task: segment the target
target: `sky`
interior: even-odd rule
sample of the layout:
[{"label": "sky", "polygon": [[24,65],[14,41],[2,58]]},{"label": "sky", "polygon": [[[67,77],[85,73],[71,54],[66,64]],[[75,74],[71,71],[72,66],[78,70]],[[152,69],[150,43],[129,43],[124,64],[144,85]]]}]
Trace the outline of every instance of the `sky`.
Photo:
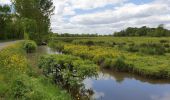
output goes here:
[{"label": "sky", "polygon": [[[54,14],[51,18],[51,28],[53,32],[60,33],[89,33],[108,34],[112,34],[113,32],[122,30],[127,28],[128,27],[142,27],[140,26],[156,27],[160,24],[164,24],[166,29],[170,29],[170,0],[53,0],[53,1],[55,8]],[[9,3],[9,0],[0,0],[1,5],[2,4]]]}]

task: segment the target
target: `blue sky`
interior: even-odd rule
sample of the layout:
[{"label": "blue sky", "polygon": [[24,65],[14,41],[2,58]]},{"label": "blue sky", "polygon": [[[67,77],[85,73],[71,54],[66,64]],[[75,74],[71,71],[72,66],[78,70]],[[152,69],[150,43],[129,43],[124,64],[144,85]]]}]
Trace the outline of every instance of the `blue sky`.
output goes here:
[{"label": "blue sky", "polygon": [[[119,31],[128,27],[140,27],[145,25],[151,27],[156,27],[160,24],[165,24],[166,28],[170,29],[170,0],[53,0],[55,7],[55,13],[51,18],[51,28],[53,32],[62,33],[92,33],[107,34],[111,34],[116,31]],[[8,5],[10,0],[0,0],[0,4],[5,4],[6,2]]]}]

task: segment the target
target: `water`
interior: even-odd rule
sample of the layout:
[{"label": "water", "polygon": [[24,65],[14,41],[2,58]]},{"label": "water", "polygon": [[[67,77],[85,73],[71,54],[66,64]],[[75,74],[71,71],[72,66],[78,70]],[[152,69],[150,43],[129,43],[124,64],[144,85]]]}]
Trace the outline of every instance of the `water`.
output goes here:
[{"label": "water", "polygon": [[103,71],[99,72],[99,76],[96,80],[95,78],[91,78],[84,80],[85,85],[87,89],[91,89],[95,92],[93,96],[91,97],[92,99],[101,100],[170,100],[170,82],[167,80],[153,80],[144,78],[130,74],[110,71],[102,70]]},{"label": "water", "polygon": [[[83,82],[85,85],[86,89],[91,89],[95,92],[94,93],[91,97],[92,100],[94,99],[95,100],[170,100],[170,80],[154,80],[141,77],[138,76],[133,74],[123,73],[110,71],[101,69],[99,73],[98,78],[88,78],[83,81]],[[34,62],[38,62],[36,60],[39,56],[47,53],[52,54],[58,54],[58,53],[44,46],[38,48],[38,53],[34,54],[30,54],[29,56]]]}]

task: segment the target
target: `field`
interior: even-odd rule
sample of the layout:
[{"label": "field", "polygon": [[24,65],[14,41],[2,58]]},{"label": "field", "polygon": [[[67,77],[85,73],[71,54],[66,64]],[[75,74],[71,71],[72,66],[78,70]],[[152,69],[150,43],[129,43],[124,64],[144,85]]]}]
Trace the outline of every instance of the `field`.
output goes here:
[{"label": "field", "polygon": [[82,37],[84,38],[79,37],[73,38],[75,37],[56,37],[50,44],[49,42],[49,46],[62,52],[67,54],[71,54],[77,56],[78,56],[84,59],[89,59],[93,61],[95,63],[101,66],[101,67],[118,71],[124,71],[137,74],[143,76],[153,78],[159,78],[170,79],[170,38],[162,37],[163,38],[158,37],[160,38],[153,37],[155,38],[147,37]]}]

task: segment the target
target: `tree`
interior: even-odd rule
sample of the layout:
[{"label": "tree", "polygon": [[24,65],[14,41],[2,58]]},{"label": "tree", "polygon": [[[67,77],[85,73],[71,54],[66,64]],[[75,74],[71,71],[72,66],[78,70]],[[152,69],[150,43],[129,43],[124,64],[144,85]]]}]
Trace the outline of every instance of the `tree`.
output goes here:
[{"label": "tree", "polygon": [[0,33],[1,31],[0,35],[0,39],[5,39],[6,38],[5,35],[5,30],[6,26],[10,19],[9,20],[10,16],[9,18],[10,7],[7,5],[1,6],[0,4]]},{"label": "tree", "polygon": [[157,37],[166,36],[170,36],[170,30],[165,29],[163,24],[161,24],[156,28],[151,28],[144,26],[140,28],[135,28],[129,27],[125,30],[123,30],[119,32],[115,32],[114,35],[115,36],[152,36]]},{"label": "tree", "polygon": [[13,3],[15,6],[16,13],[17,13],[20,19],[22,19],[26,18],[30,23],[28,24],[32,25],[31,24],[35,27],[29,28],[29,30],[27,30],[28,35],[29,33],[29,38],[36,41],[36,42],[40,44],[43,40],[43,37],[47,35],[50,31],[50,18],[53,13],[54,9],[53,3],[52,0],[14,0]]}]

